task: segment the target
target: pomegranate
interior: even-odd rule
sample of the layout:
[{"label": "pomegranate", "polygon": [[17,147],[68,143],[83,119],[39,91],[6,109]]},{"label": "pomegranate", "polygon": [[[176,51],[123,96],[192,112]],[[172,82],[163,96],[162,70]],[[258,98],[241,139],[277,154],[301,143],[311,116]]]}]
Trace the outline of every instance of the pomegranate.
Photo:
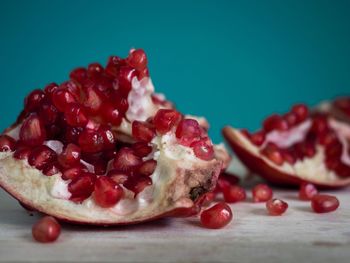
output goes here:
[{"label": "pomegranate", "polygon": [[59,236],[61,231],[61,227],[59,223],[51,216],[45,216],[32,226],[32,235],[35,240],[42,243],[46,243],[53,242],[57,240]]},{"label": "pomegranate", "polygon": [[71,72],[69,80],[59,85],[53,83],[46,86],[44,90],[34,90],[25,100],[25,109],[16,123],[4,132],[0,138],[0,185],[23,204],[48,215],[68,222],[100,225],[131,224],[165,216],[193,215],[193,211],[199,211],[205,194],[214,190],[219,173],[227,166],[230,158],[222,145],[214,146],[207,134],[208,124],[204,119],[184,115],[177,111],[172,104],[155,92],[147,67],[147,57],[142,49],[131,50],[126,59],[111,56],[105,67],[97,63],[92,63],[86,68],[80,67]]},{"label": "pomegranate", "polygon": [[233,215],[230,206],[223,202],[221,202],[206,210],[201,213],[200,218],[202,225],[206,228],[215,229],[222,228],[231,222]]},{"label": "pomegranate", "polygon": [[318,193],[317,189],[313,184],[309,183],[303,183],[300,185],[299,192],[299,199],[302,200],[310,200]]},{"label": "pomegranate", "polygon": [[223,135],[229,144],[243,163],[252,171],[262,176],[267,180],[273,183],[281,185],[298,186],[303,182],[315,184],[315,186],[333,188],[342,187],[350,184],[350,126],[346,123],[339,121],[328,114],[316,112],[310,112],[306,106],[302,104],[296,104],[286,115],[279,115],[275,114],[267,118],[263,123],[263,128],[255,133],[251,134],[246,130],[239,130],[228,126],[223,129]]},{"label": "pomegranate", "polygon": [[322,194],[316,194],[311,200],[311,206],[314,212],[319,213],[326,213],[334,211],[339,207],[339,200],[334,196]]},{"label": "pomegranate", "polygon": [[270,199],[270,200],[266,202],[266,206],[267,210],[270,215],[277,216],[281,215],[287,210],[288,206],[289,205],[285,202],[279,199]]}]

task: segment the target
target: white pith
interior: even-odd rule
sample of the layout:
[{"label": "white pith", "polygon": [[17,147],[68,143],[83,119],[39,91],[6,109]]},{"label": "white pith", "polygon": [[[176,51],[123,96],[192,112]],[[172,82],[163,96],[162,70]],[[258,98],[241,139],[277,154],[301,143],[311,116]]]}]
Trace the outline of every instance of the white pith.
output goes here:
[{"label": "white pith", "polygon": [[[285,161],[282,165],[278,165],[260,153],[261,149],[269,142],[272,142],[282,148],[290,146],[295,143],[303,141],[311,124],[310,121],[306,121],[288,131],[284,132],[273,131],[267,134],[266,135],[266,139],[263,144],[259,147],[255,145],[242,133],[238,130],[232,128],[232,132],[240,145],[254,156],[264,160],[270,167],[287,174],[320,184],[337,184],[341,181],[347,181],[350,179],[340,177],[333,171],[328,169],[325,164],[325,149],[322,145],[317,145],[316,150],[316,154],[311,158],[306,157],[302,160],[298,160],[294,165],[292,165]],[[343,151],[341,159],[345,164],[350,165],[349,155],[347,153],[349,147],[350,127],[346,124],[331,119],[328,124],[337,131],[338,139],[343,143]]]}]

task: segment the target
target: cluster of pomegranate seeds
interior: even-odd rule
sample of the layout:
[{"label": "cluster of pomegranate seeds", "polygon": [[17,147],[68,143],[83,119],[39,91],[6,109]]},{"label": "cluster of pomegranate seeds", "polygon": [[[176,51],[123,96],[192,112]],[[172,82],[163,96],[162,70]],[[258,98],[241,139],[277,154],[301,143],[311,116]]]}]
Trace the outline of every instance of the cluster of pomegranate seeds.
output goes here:
[{"label": "cluster of pomegranate seeds", "polygon": [[206,228],[213,229],[217,229],[222,228],[232,221],[233,215],[230,206],[223,202],[219,202],[221,203],[218,203],[206,210],[201,213],[200,218],[201,224]]},{"label": "cluster of pomegranate seeds", "polygon": [[269,214],[274,216],[278,216],[283,214],[287,209],[288,208],[288,204],[285,202],[279,199],[271,199],[266,202],[266,207]]},{"label": "cluster of pomegranate seeds", "polygon": [[61,232],[61,228],[60,224],[56,221],[56,219],[50,216],[45,216],[32,226],[32,235],[35,240],[42,243],[47,243],[54,242],[59,236]]},{"label": "cluster of pomegranate seeds", "polygon": [[258,184],[252,189],[252,193],[253,201],[256,202],[265,202],[269,200],[273,197],[273,192],[271,188],[266,184]]}]

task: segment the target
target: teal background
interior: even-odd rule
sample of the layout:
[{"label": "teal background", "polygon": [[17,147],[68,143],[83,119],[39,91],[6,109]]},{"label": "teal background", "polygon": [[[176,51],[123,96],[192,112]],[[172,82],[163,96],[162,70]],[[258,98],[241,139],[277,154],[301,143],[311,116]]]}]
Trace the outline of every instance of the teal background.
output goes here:
[{"label": "teal background", "polygon": [[314,106],[318,101],[350,93],[350,1],[140,1],[48,1],[10,1],[0,2],[0,70],[2,98],[0,105],[0,129],[9,125],[19,112],[25,95],[31,90],[53,81],[60,82],[66,79],[71,69],[94,61],[103,62],[112,54],[125,56],[131,47],[143,47],[148,54],[150,71],[157,91],[165,93],[183,112],[206,116],[212,124],[211,134],[216,142],[221,140],[220,129],[227,124],[255,129],[259,126],[263,118],[270,113],[286,111],[293,103],[304,102]]}]

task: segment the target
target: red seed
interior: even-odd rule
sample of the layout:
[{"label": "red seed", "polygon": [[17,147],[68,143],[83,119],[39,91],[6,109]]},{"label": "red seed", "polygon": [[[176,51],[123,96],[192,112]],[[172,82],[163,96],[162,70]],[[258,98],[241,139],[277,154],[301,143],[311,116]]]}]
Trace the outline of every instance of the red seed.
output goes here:
[{"label": "red seed", "polygon": [[132,87],[131,84],[132,79],[136,76],[136,70],[129,66],[123,66],[119,68],[119,70],[116,85],[115,89],[116,88],[125,98],[128,95]]},{"label": "red seed", "polygon": [[217,195],[213,192],[209,192],[205,193],[202,197],[202,198],[200,202],[202,206],[209,206],[214,200],[216,196]]},{"label": "red seed", "polygon": [[40,145],[45,141],[46,137],[46,133],[45,128],[41,119],[38,115],[34,114],[32,114],[26,119],[22,125],[19,136],[22,143],[23,143],[29,146],[35,146]]},{"label": "red seed", "polygon": [[239,182],[239,178],[235,175],[230,174],[226,173],[221,173],[218,179],[217,184],[217,192],[224,191],[224,189],[233,185],[235,185]]},{"label": "red seed", "polygon": [[262,130],[260,131],[259,131],[250,135],[250,137],[249,137],[252,143],[258,146],[260,146],[264,143],[266,135],[264,131]]},{"label": "red seed", "polygon": [[284,131],[288,129],[288,123],[280,116],[276,114],[269,116],[263,123],[264,130],[265,132],[269,132],[273,130]]},{"label": "red seed", "polygon": [[105,69],[105,73],[110,76],[113,77],[117,77],[119,72],[119,69],[121,65],[122,59],[120,57],[116,56],[112,56],[110,57],[109,58]]},{"label": "red seed", "polygon": [[46,165],[52,162],[56,161],[57,155],[53,150],[45,145],[41,145],[36,148],[33,149],[30,154],[28,158],[28,163],[32,166],[40,170],[42,170],[45,166]]},{"label": "red seed", "polygon": [[287,210],[288,206],[289,205],[285,202],[279,199],[272,199],[266,202],[266,206],[267,210],[270,215],[277,216],[281,215]]},{"label": "red seed", "polygon": [[195,155],[199,158],[206,161],[212,160],[214,157],[214,149],[212,144],[209,138],[204,138],[199,141],[193,142],[190,146],[193,150]]},{"label": "red seed", "polygon": [[181,117],[182,117],[180,113],[174,110],[168,109],[161,109],[160,108],[154,117],[154,124],[156,129],[158,133],[163,134],[164,134],[168,132],[180,121]]},{"label": "red seed", "polygon": [[79,68],[77,68],[73,70],[70,74],[70,79],[77,81],[77,82],[82,84],[86,78],[87,76],[87,70],[85,68],[81,67]]},{"label": "red seed", "polygon": [[94,189],[94,185],[96,176],[94,174],[85,172],[79,177],[71,181],[68,185],[68,189],[71,194],[70,200],[74,201],[75,202],[81,202],[88,198],[92,193]]},{"label": "red seed", "polygon": [[261,153],[274,163],[279,166],[283,164],[284,160],[282,152],[274,143],[269,142],[265,147],[265,148],[261,150]]},{"label": "red seed", "polygon": [[301,184],[299,190],[299,199],[302,200],[310,200],[317,194],[318,194],[317,188],[313,184],[304,182],[304,183]]},{"label": "red seed", "polygon": [[52,99],[53,103],[57,109],[63,112],[70,103],[75,103],[76,101],[75,97],[74,96],[71,92],[66,89],[57,89],[52,95]]},{"label": "red seed", "polygon": [[213,229],[217,229],[222,228],[228,224],[232,220],[233,216],[230,206],[223,202],[221,202],[217,204],[206,210],[202,212],[200,216],[201,224],[206,228]]},{"label": "red seed", "polygon": [[313,197],[311,201],[311,206],[314,212],[319,213],[326,213],[334,211],[339,207],[339,201],[335,196],[322,194],[318,194],[314,196]]},{"label": "red seed", "polygon": [[21,146],[22,147],[18,147],[18,148],[15,152],[13,156],[15,159],[22,160],[28,159],[29,156],[31,152],[31,149],[29,147]]},{"label": "red seed", "polygon": [[83,166],[79,164],[77,165],[76,165],[64,170],[62,173],[62,179],[65,180],[74,180],[81,176],[84,173],[88,171],[82,167]]},{"label": "red seed", "polygon": [[97,175],[104,175],[106,173],[107,169],[107,163],[108,165],[107,161],[103,160],[104,159],[101,159],[97,160],[91,163],[94,167],[94,173]]},{"label": "red seed", "polygon": [[153,126],[146,122],[136,121],[135,120],[132,124],[132,134],[135,139],[139,141],[142,141],[149,142],[153,139],[156,134],[155,135],[155,130]]},{"label": "red seed", "polygon": [[47,102],[42,104],[38,112],[38,114],[43,122],[47,125],[50,124],[54,124],[58,118],[58,111],[56,107],[50,103]]},{"label": "red seed", "polygon": [[44,89],[45,94],[52,100],[52,96],[55,91],[58,90],[59,87],[58,86],[56,83],[51,83],[47,85]]},{"label": "red seed", "polygon": [[118,170],[116,169],[112,169],[114,170],[110,170],[107,174],[107,177],[111,178],[116,184],[123,184],[127,181],[128,177],[130,176],[124,173],[122,173]]},{"label": "red seed", "polygon": [[88,117],[85,111],[79,104],[75,103],[68,104],[65,110],[64,115],[68,124],[71,126],[76,127],[84,127],[88,122]]},{"label": "red seed", "polygon": [[265,202],[269,200],[273,197],[273,193],[272,190],[268,185],[264,184],[257,184],[252,190],[253,201],[256,202]]},{"label": "red seed", "polygon": [[60,166],[56,163],[50,163],[46,164],[43,168],[42,173],[47,176],[50,176],[60,173]]},{"label": "red seed", "polygon": [[118,185],[111,179],[105,176],[101,176],[96,179],[94,190],[93,197],[95,201],[100,207],[107,208],[111,207],[117,204],[123,196],[124,194],[123,188]]},{"label": "red seed", "polygon": [[95,80],[101,77],[104,71],[103,67],[98,63],[92,63],[88,66],[87,73],[88,77],[93,80]]},{"label": "red seed", "polygon": [[285,119],[289,127],[293,127],[294,126],[299,122],[299,118],[296,113],[292,112],[290,112],[286,113],[283,117],[284,121]]},{"label": "red seed", "polygon": [[101,114],[103,119],[107,122],[113,125],[118,126],[121,124],[123,116],[122,115],[117,108],[110,103],[108,102],[104,103],[103,103],[101,107]]},{"label": "red seed", "polygon": [[83,128],[77,127],[75,127],[67,126],[65,132],[65,142],[68,143],[73,143],[77,144],[78,142],[79,136],[83,130]]},{"label": "red seed", "polygon": [[151,147],[147,142],[137,142],[132,145],[132,149],[133,149],[135,154],[140,157],[145,157],[151,153],[153,149],[152,145]]},{"label": "red seed", "polygon": [[329,127],[328,126],[328,121],[326,116],[322,115],[318,115],[314,117],[312,121],[312,125],[310,129],[310,131],[318,135],[322,134],[328,131]]},{"label": "red seed", "polygon": [[122,172],[126,172],[127,173],[132,171],[138,167],[142,162],[141,158],[136,155],[132,149],[125,147],[118,152],[113,162],[113,167],[118,170]]},{"label": "red seed", "polygon": [[152,185],[152,181],[150,177],[142,176],[136,176],[138,177],[132,176],[134,177],[129,177],[127,181],[124,184],[125,187],[133,192],[134,192],[135,195],[134,196],[136,197],[138,193],[142,192],[146,187]]},{"label": "red seed", "polygon": [[16,141],[11,137],[7,135],[1,135],[0,138],[0,152],[4,152],[13,151],[16,149]]},{"label": "red seed", "polygon": [[201,132],[201,130],[199,124],[196,120],[192,119],[185,119],[181,120],[176,130],[176,136],[180,144],[184,145],[185,146],[190,146],[193,142],[198,141],[200,140]]},{"label": "red seed", "polygon": [[233,203],[242,201],[246,199],[246,193],[245,189],[237,185],[231,185],[231,186],[224,188],[223,191],[224,200],[229,203]]},{"label": "red seed", "polygon": [[155,170],[157,165],[157,161],[155,160],[149,160],[144,162],[138,167],[137,172],[137,174],[144,175],[144,176],[148,176],[152,175]]},{"label": "red seed", "polygon": [[72,166],[72,165],[79,164],[81,157],[81,151],[79,147],[77,145],[73,144],[69,143],[58,157],[58,161],[63,167],[68,168]]},{"label": "red seed", "polygon": [[129,54],[128,58],[127,59],[127,63],[132,67],[140,71],[144,70],[147,66],[147,58],[145,52],[141,49],[135,49],[137,50],[132,50]]},{"label": "red seed", "polygon": [[305,120],[308,116],[309,112],[308,107],[304,104],[297,104],[292,107],[291,112],[296,114],[297,118],[297,120],[299,123]]},{"label": "red seed", "polygon": [[25,101],[25,110],[28,112],[32,112],[40,107],[45,98],[45,94],[42,90],[38,89],[34,89],[26,98]]},{"label": "red seed", "polygon": [[87,111],[91,113],[92,114],[97,114],[99,111],[103,103],[106,99],[104,94],[101,91],[94,87],[87,87],[85,90],[85,95],[86,97],[84,101],[84,106],[86,107]]},{"label": "red seed", "polygon": [[94,153],[102,151],[104,147],[104,139],[102,135],[102,134],[95,130],[89,129],[84,129],[80,134],[78,140],[79,145],[82,151],[88,153]]},{"label": "red seed", "polygon": [[55,241],[59,236],[61,231],[61,227],[59,223],[56,220],[56,219],[50,216],[45,216],[32,226],[32,235],[35,240],[42,243],[47,243]]}]

